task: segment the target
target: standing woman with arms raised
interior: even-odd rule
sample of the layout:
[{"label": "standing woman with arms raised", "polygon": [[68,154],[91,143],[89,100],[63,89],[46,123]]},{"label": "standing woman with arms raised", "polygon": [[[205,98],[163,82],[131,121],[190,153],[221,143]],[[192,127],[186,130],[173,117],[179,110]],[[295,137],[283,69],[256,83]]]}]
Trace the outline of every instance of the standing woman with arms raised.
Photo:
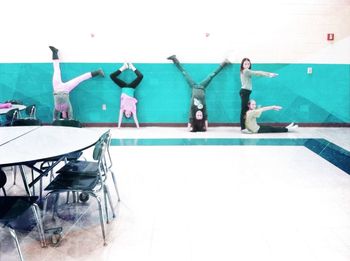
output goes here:
[{"label": "standing woman with arms raised", "polygon": [[243,58],[241,62],[240,69],[241,88],[239,94],[241,98],[241,105],[240,124],[241,130],[244,134],[245,132],[249,133],[245,126],[245,115],[248,109],[248,103],[250,99],[250,95],[252,91],[252,76],[261,76],[268,77],[273,78],[271,77],[275,77],[279,74],[269,72],[261,71],[257,71],[251,70],[251,62],[249,58]]}]

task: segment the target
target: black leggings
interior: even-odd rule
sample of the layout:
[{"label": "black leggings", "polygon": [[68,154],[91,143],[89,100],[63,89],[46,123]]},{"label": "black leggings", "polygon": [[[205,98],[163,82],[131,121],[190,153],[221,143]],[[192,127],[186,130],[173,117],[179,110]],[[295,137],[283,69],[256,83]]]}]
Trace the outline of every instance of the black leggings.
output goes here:
[{"label": "black leggings", "polygon": [[245,129],[245,117],[246,113],[248,110],[248,104],[250,97],[250,95],[252,91],[250,90],[245,89],[241,89],[239,93],[239,94],[241,98],[241,107],[240,122],[241,130]]},{"label": "black leggings", "polygon": [[286,127],[282,127],[266,126],[260,126],[260,129],[259,127],[258,133],[273,133],[288,132],[288,129]]},{"label": "black leggings", "polygon": [[121,73],[121,71],[119,70],[110,74],[110,77],[114,83],[116,83],[119,87],[123,88],[124,87],[134,88],[135,89],[139,84],[143,78],[143,76],[141,72],[136,69],[134,72],[136,74],[137,78],[131,82],[130,83],[126,83],[126,82],[118,78],[118,74],[119,76]]}]

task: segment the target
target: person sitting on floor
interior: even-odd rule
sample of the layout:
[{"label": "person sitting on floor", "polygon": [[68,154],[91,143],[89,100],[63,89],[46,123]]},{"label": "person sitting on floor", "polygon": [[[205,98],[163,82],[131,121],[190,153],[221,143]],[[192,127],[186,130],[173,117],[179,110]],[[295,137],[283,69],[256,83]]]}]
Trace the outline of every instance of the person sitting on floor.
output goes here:
[{"label": "person sitting on floor", "polygon": [[293,131],[295,130],[299,127],[293,123],[292,123],[285,127],[278,127],[272,126],[258,125],[256,119],[259,118],[264,111],[273,110],[279,111],[283,108],[280,106],[272,105],[274,106],[269,106],[258,108],[256,108],[256,101],[251,99],[248,103],[248,109],[245,115],[245,125],[247,129],[248,130],[252,133],[273,133]]}]

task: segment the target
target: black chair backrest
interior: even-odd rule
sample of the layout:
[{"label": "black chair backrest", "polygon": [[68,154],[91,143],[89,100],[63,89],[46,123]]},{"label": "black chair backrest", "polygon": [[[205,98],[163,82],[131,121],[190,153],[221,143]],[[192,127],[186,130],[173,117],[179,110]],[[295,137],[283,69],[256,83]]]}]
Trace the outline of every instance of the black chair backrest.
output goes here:
[{"label": "black chair backrest", "polygon": [[34,118],[35,120],[36,116],[36,105],[34,104],[27,106],[25,110],[26,113],[29,118]]},{"label": "black chair backrest", "polygon": [[54,120],[52,123],[53,126],[59,126],[74,127],[81,128],[82,126],[82,125],[79,121],[71,119],[56,119],[58,120]]},{"label": "black chair backrest", "polygon": [[6,118],[6,123],[7,121],[6,125],[12,125],[15,120],[18,119],[20,114],[19,113],[19,109],[12,109],[8,111],[5,116]]},{"label": "black chair backrest", "polygon": [[17,120],[13,121],[12,126],[41,126],[42,124],[41,120],[37,119],[25,118],[27,119],[15,119]]}]

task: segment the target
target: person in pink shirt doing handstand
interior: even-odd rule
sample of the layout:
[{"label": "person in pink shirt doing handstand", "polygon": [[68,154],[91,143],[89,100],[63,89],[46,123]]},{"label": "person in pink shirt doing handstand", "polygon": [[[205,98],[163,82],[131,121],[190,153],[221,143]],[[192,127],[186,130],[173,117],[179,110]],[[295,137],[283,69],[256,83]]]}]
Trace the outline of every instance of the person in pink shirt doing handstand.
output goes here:
[{"label": "person in pink shirt doing handstand", "polygon": [[100,76],[104,77],[104,73],[102,69],[97,70],[92,72],[88,72],[81,75],[66,82],[63,82],[61,78],[60,61],[58,55],[58,49],[52,46],[49,46],[52,52],[53,68],[54,69],[52,82],[53,86],[54,96],[54,117],[53,115],[54,120],[58,119],[62,117],[63,118],[73,119],[73,110],[70,101],[69,97],[69,93],[75,88],[82,82],[96,76]]},{"label": "person in pink shirt doing handstand", "polygon": [[[121,126],[123,115],[127,118],[133,117],[135,123],[137,128],[139,128],[139,123],[137,117],[137,108],[136,106],[137,100],[135,97],[135,88],[139,85],[143,78],[143,76],[141,72],[135,68],[135,66],[131,63],[124,63],[118,70],[110,74],[110,77],[114,83],[115,83],[121,88],[120,107],[119,117],[118,124],[118,128],[122,127]],[[126,69],[130,69],[136,74],[136,78],[132,81],[128,83],[120,79],[118,76]]]}]

